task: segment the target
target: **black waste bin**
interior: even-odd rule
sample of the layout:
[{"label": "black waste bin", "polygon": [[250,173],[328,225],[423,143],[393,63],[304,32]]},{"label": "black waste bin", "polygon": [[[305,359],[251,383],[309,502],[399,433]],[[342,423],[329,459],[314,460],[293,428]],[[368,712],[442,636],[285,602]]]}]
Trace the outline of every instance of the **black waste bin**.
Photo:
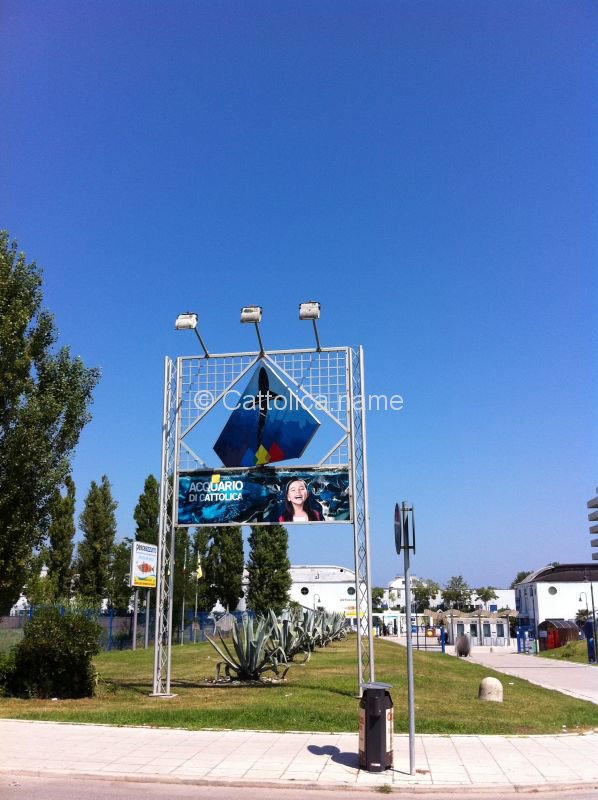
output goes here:
[{"label": "black waste bin", "polygon": [[359,714],[359,754],[360,768],[373,772],[380,772],[393,766],[393,739],[394,719],[393,704],[389,691],[391,685],[382,683],[363,684],[363,695],[360,701]]}]

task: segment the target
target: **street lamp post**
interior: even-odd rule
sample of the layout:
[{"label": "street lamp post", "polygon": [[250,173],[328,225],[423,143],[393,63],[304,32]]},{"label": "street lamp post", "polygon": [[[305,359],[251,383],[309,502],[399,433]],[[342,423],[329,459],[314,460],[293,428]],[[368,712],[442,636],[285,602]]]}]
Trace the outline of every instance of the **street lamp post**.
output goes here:
[{"label": "street lamp post", "polygon": [[592,610],[592,626],[594,643],[594,647],[595,661],[596,659],[596,617],[594,600],[593,583],[594,582],[590,581],[590,591]]},{"label": "street lamp post", "polygon": [[588,603],[587,594],[585,591],[581,591],[578,600],[580,603],[582,600],[582,595],[584,595],[585,599],[585,609],[587,614],[589,614],[589,610]]}]

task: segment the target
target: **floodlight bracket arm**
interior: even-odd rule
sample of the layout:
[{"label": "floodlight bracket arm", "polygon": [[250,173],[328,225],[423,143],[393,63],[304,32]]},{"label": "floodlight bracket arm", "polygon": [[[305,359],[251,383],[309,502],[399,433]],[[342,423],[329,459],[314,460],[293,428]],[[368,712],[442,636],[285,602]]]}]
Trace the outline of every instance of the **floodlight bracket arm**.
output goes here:
[{"label": "floodlight bracket arm", "polygon": [[260,323],[256,322],[254,323],[260,349],[259,354],[261,358],[265,353],[265,352],[264,348],[259,329],[259,324]]},{"label": "floodlight bracket arm", "polygon": [[322,352],[322,350],[320,342],[317,328],[316,321],[314,318],[312,321],[316,342],[317,348],[317,352]]},{"label": "floodlight bracket arm", "polygon": [[206,359],[210,358],[210,355],[204,342],[197,328],[193,328],[194,331],[204,352],[205,356]]}]

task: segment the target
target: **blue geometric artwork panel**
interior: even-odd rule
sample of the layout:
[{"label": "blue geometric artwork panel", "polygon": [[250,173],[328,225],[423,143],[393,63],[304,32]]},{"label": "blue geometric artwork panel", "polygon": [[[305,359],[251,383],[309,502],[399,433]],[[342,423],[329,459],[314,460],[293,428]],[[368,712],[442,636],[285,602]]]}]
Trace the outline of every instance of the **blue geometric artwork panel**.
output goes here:
[{"label": "blue geometric artwork panel", "polygon": [[213,447],[225,467],[254,467],[300,457],[316,432],[320,423],[308,409],[304,408],[299,399],[267,365],[261,364],[256,369]]}]

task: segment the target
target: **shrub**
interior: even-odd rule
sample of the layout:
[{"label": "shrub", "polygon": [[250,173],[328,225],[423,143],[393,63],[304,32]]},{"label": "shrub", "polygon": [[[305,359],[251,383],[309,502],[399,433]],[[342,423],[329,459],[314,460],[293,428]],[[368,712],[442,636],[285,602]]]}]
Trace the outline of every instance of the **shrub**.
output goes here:
[{"label": "shrub", "polygon": [[96,674],[91,660],[99,651],[98,639],[101,629],[97,623],[80,612],[67,610],[62,616],[58,608],[48,608],[39,611],[25,625],[23,638],[13,649],[12,657],[4,669],[5,690],[11,695],[23,697],[46,697],[75,698],[92,696],[95,690]]}]

